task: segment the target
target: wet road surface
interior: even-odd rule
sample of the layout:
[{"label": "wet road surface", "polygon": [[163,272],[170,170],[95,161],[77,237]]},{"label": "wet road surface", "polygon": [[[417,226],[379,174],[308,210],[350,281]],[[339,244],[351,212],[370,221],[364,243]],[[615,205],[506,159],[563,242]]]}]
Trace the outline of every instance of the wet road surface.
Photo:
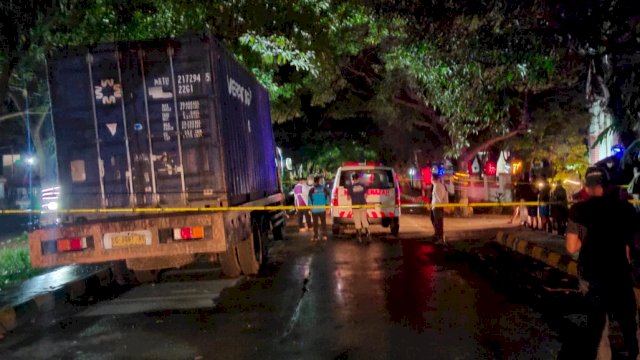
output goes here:
[{"label": "wet road surface", "polygon": [[[561,347],[558,325],[533,308],[524,299],[516,299],[496,288],[475,269],[454,245],[444,246],[426,241],[425,233],[405,227],[400,241],[379,232],[369,246],[358,245],[348,238],[338,238],[319,245],[309,242],[310,234],[296,234],[274,255],[264,275],[242,279],[236,285],[230,284],[217,297],[219,279],[216,271],[199,275],[174,273],[164,277],[156,291],[151,284],[132,289],[113,301],[104,300],[95,304],[78,304],[75,314],[53,319],[47,324],[33,324],[19,329],[0,344],[0,359],[47,359],[51,358],[88,359],[418,359],[555,359]],[[179,305],[154,308],[125,308],[139,302],[135,296],[163,297],[163,286],[178,294]],[[202,286],[192,284],[184,285],[185,281],[202,281]]]}]

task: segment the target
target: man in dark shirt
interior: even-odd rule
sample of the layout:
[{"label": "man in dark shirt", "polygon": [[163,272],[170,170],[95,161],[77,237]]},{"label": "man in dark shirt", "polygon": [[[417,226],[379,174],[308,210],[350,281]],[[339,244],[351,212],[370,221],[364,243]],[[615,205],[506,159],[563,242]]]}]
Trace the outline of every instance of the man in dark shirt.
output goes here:
[{"label": "man in dark shirt", "polygon": [[588,200],[574,205],[570,211],[566,242],[567,251],[572,254],[580,250],[578,261],[578,275],[588,303],[587,324],[584,351],[580,359],[595,359],[607,318],[618,321],[624,337],[624,345],[629,359],[635,359],[638,355],[637,324],[636,319],[637,311],[629,261],[629,251],[637,225],[634,219],[634,209],[629,203],[606,193],[609,184],[608,175],[604,169],[592,167],[587,170],[585,177],[585,185],[590,196]]},{"label": "man in dark shirt", "polygon": [[348,195],[351,200],[352,204],[356,208],[352,208],[352,216],[355,226],[357,239],[361,243],[362,241],[361,230],[364,229],[367,241],[370,242],[369,224],[367,217],[367,209],[362,207],[367,204],[366,200],[367,188],[360,180],[360,175],[356,172],[353,176],[352,185],[348,187]]}]

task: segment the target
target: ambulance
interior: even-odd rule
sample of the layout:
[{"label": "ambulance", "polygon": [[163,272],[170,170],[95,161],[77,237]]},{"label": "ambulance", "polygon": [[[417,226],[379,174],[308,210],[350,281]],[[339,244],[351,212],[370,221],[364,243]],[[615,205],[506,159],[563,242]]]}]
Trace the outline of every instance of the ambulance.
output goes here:
[{"label": "ambulance", "polygon": [[333,222],[332,229],[334,235],[340,234],[346,226],[353,226],[351,201],[348,195],[348,189],[351,184],[354,174],[359,174],[361,182],[367,186],[367,204],[372,207],[367,209],[367,217],[370,224],[378,224],[390,229],[392,235],[397,235],[399,231],[400,207],[400,189],[397,176],[393,168],[385,166],[376,162],[367,162],[363,163],[353,162],[346,162],[337,170],[331,195],[331,214]]}]

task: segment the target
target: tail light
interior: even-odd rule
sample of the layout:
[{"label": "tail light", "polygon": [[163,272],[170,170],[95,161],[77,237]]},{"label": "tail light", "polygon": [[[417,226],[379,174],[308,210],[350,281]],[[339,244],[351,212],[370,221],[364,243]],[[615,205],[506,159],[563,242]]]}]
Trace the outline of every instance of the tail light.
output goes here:
[{"label": "tail light", "polygon": [[89,236],[87,237],[82,237],[68,238],[44,241],[41,244],[42,255],[46,255],[67,252],[82,251],[93,247],[93,237]]},{"label": "tail light", "polygon": [[204,238],[204,227],[200,226],[192,227],[173,228],[173,236],[174,240],[187,240],[200,239]]},{"label": "tail light", "polygon": [[338,187],[336,186],[333,191],[332,195],[332,199],[331,199],[333,207],[334,206],[338,206]]}]

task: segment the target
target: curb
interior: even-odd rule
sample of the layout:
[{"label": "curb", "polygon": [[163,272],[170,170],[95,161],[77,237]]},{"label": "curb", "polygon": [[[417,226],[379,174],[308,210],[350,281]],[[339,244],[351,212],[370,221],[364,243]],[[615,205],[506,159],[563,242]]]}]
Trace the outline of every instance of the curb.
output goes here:
[{"label": "curb", "polygon": [[533,258],[561,271],[573,276],[577,276],[577,262],[569,254],[562,254],[549,250],[546,248],[524,239],[518,238],[513,234],[507,234],[503,231],[499,231],[496,236],[496,242],[506,247],[511,250]]},{"label": "curb", "polygon": [[[528,241],[524,239],[518,238],[513,234],[507,234],[503,231],[499,231],[496,236],[495,242],[511,250],[533,258],[572,276],[577,277],[577,262],[574,258],[567,254],[561,254],[547,249],[534,243]],[[636,298],[636,304],[640,310],[640,288],[635,287],[634,290]]]},{"label": "curb", "polygon": [[48,293],[39,294],[28,300],[17,304],[9,305],[0,308],[0,340],[8,332],[12,331],[18,327],[33,320],[37,319],[40,314],[53,310],[57,306],[79,300],[88,294],[110,284],[114,281],[113,273],[110,267],[98,271],[86,277],[68,283],[60,288]]}]

